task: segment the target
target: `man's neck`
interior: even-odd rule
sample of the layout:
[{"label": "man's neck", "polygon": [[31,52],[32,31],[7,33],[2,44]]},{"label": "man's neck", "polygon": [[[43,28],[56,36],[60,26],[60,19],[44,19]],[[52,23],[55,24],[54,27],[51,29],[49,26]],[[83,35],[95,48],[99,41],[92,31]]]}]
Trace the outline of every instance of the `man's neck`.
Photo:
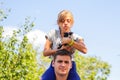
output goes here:
[{"label": "man's neck", "polygon": [[56,75],[56,80],[67,80],[67,74],[66,76],[62,76]]}]

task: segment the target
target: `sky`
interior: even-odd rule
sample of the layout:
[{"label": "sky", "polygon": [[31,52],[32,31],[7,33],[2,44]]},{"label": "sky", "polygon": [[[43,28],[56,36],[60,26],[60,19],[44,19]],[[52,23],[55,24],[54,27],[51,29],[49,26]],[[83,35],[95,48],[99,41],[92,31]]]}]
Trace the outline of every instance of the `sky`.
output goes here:
[{"label": "sky", "polygon": [[48,32],[52,29],[57,29],[58,27],[56,22],[58,13],[62,10],[66,9],[71,11],[72,12],[74,16],[75,22],[73,26],[72,31],[80,35],[84,38],[85,43],[88,49],[88,53],[85,55],[90,56],[96,56],[102,58],[100,59],[107,62],[112,66],[111,71],[111,73],[108,80],[119,80],[120,78],[120,68],[119,70],[120,64],[120,34],[120,0],[53,0],[49,1],[45,0],[1,0],[0,2],[1,2],[5,3],[1,6],[0,7],[5,9],[10,7],[11,11],[8,15],[8,18],[1,23],[0,24],[4,25],[4,27],[7,33],[12,30],[18,28],[22,23],[23,25],[26,17],[31,17],[31,20],[34,20],[35,24],[35,26],[33,30],[30,34],[31,39],[32,38],[36,37],[37,39],[34,44],[41,44],[42,47],[44,42],[44,36],[42,35]]}]

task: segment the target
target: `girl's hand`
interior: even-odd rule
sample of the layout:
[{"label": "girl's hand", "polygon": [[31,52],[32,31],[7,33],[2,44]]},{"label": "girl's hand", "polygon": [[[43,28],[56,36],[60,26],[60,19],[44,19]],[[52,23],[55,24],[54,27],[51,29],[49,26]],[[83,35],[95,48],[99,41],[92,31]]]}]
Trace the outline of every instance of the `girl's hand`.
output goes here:
[{"label": "girl's hand", "polygon": [[67,44],[69,44],[71,42],[71,38],[68,38],[64,37],[66,38],[62,38],[62,45]]},{"label": "girl's hand", "polygon": [[71,46],[67,45],[63,45],[61,48],[61,49],[65,49],[70,52],[73,53],[74,53],[74,48]]}]

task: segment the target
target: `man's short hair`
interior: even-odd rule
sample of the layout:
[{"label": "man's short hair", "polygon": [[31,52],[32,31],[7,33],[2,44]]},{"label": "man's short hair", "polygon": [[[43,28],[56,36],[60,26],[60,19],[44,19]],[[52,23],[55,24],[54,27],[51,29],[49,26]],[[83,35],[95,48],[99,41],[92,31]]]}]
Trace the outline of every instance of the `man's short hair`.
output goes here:
[{"label": "man's short hair", "polygon": [[72,53],[64,49],[63,49],[56,51],[56,52],[53,56],[53,60],[55,60],[58,55],[63,56],[69,56],[71,60],[72,58]]}]

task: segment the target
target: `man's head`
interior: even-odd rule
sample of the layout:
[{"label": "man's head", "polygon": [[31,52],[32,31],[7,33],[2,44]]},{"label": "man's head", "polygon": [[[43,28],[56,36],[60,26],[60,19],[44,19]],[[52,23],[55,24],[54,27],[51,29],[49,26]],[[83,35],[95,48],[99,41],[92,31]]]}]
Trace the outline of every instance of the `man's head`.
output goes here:
[{"label": "man's head", "polygon": [[55,53],[54,58],[52,64],[53,68],[54,66],[55,74],[58,76],[67,76],[69,72],[72,67],[72,60],[71,53],[66,50],[62,49],[64,50],[59,50]]}]

